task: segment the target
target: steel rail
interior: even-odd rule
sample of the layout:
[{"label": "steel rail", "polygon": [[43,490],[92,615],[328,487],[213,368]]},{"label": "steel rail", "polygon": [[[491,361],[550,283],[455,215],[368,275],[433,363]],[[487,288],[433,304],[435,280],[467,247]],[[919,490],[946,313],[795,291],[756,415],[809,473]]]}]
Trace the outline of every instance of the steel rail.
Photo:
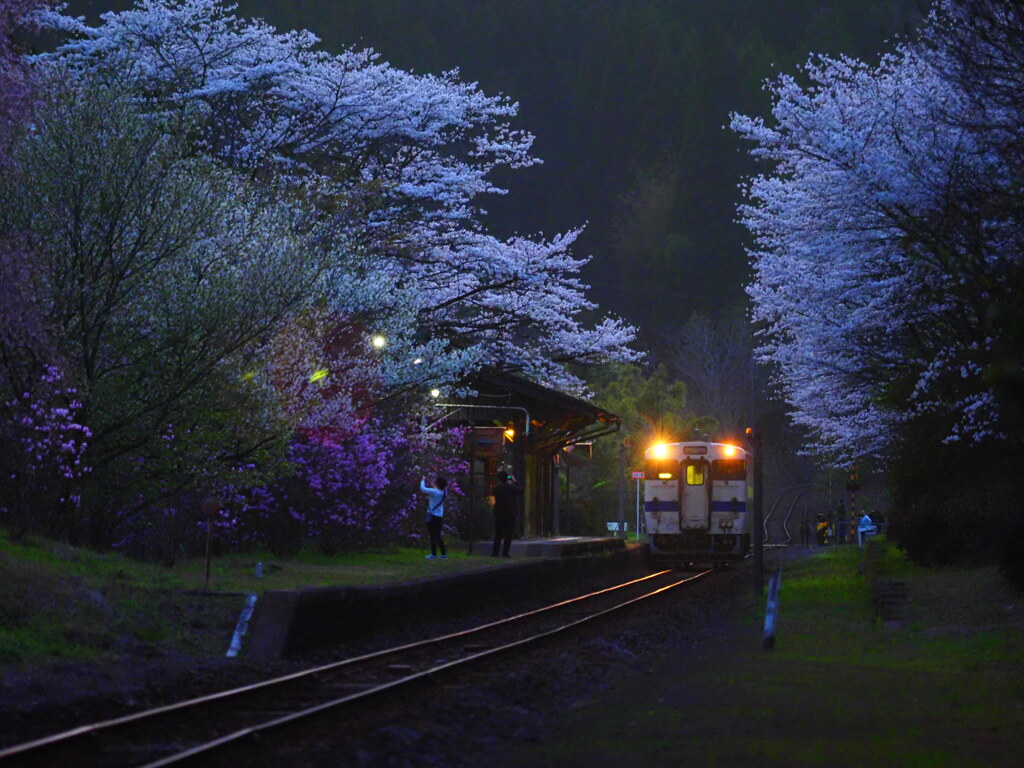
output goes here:
[{"label": "steel rail", "polygon": [[810,488],[809,484],[798,484],[787,488],[778,494],[769,511],[762,521],[763,529],[763,541],[767,544],[769,538],[768,527],[768,523],[774,514],[779,502],[788,494],[792,491],[803,488],[803,489]]},{"label": "steel rail", "polygon": [[456,632],[377,651],[302,670],[278,677],[118,717],[81,726],[24,743],[0,749],[0,760],[20,756],[78,738],[95,736],[103,732],[163,715],[181,711],[294,681],[304,678],[433,645],[458,639],[515,622],[569,605],[632,586],[668,573],[671,570],[663,570],[626,582],[508,617]]},{"label": "steel rail", "polygon": [[782,545],[785,546],[790,544],[792,537],[788,527],[788,524],[796,504],[799,500],[807,491],[811,489],[811,485],[807,485],[793,498],[786,515],[783,520],[783,528],[786,538]]},{"label": "steel rail", "polygon": [[613,606],[549,630],[427,669],[414,674],[268,721],[255,726],[244,728],[211,741],[143,765],[138,768],[164,768],[233,744],[243,739],[313,716],[349,703],[374,696],[414,682],[426,679],[443,671],[515,649],[548,638],[669,590],[713,572],[706,570]]}]

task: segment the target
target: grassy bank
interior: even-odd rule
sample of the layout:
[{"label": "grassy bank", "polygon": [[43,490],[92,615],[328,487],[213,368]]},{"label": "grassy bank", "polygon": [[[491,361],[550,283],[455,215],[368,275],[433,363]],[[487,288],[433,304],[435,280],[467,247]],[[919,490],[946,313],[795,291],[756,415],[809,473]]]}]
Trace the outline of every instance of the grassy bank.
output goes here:
[{"label": "grassy bank", "polygon": [[604,766],[618,765],[791,766],[1018,766],[1024,758],[1024,596],[1010,592],[993,570],[926,570],[915,567],[891,547],[881,552],[879,576],[905,583],[907,600],[895,606],[886,622],[875,613],[869,579],[859,571],[863,555],[856,547],[841,547],[785,566],[776,649],[760,650],[761,608],[739,607],[728,631],[652,666],[601,699],[616,703],[585,706],[568,717],[558,744],[531,748],[518,757],[542,764]]},{"label": "grassy bank", "polygon": [[[412,580],[440,571],[495,566],[490,558],[466,556],[463,549],[454,545],[448,561],[426,561],[421,550],[410,548],[330,556],[307,552],[286,561],[264,552],[216,557],[212,562],[209,593],[205,593],[205,559],[182,560],[172,568],[137,562],[113,553],[98,553],[32,537],[14,541],[0,531],[0,667],[133,655],[176,653],[200,656],[223,655],[246,593],[311,586],[369,584]],[[262,578],[256,578],[256,562],[262,563]]]}]

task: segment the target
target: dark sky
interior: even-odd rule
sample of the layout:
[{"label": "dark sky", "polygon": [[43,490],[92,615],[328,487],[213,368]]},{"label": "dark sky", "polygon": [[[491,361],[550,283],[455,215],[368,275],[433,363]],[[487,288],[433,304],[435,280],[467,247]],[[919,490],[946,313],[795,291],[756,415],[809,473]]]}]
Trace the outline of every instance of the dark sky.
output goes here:
[{"label": "dark sky", "polygon": [[[587,223],[578,253],[594,256],[585,274],[600,305],[637,323],[649,338],[681,322],[695,309],[711,312],[743,302],[747,265],[743,231],[734,221],[740,180],[755,170],[739,140],[725,128],[731,111],[767,114],[768,102],[760,84],[780,71],[792,72],[812,51],[874,58],[892,36],[908,32],[919,17],[918,0],[520,0],[238,0],[239,13],[262,16],[280,29],[308,28],[322,38],[325,47],[335,51],[347,45],[372,46],[395,66],[427,73],[459,67],[465,80],[477,81],[488,94],[502,91],[521,103],[519,125],[536,133],[535,151],[546,163],[505,178],[511,195],[486,202],[491,230],[497,234],[561,231]],[[124,1],[71,0],[72,12],[90,12],[127,7]]]}]

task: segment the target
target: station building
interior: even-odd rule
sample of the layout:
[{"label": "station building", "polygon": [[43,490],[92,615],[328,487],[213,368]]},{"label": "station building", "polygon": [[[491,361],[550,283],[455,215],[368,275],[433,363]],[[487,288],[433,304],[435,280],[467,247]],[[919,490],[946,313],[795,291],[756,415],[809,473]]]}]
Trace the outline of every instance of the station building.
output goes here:
[{"label": "station building", "polygon": [[476,377],[471,384],[477,395],[438,403],[446,412],[443,418],[450,424],[463,424],[471,428],[467,441],[470,458],[468,497],[468,534],[471,539],[487,539],[493,531],[490,496],[499,472],[510,472],[524,489],[523,511],[518,520],[520,538],[537,538],[563,535],[566,529],[560,514],[567,504],[559,496],[560,472],[571,472],[571,466],[587,454],[594,439],[618,432],[621,422],[619,416],[585,401],[510,374],[489,374]]}]

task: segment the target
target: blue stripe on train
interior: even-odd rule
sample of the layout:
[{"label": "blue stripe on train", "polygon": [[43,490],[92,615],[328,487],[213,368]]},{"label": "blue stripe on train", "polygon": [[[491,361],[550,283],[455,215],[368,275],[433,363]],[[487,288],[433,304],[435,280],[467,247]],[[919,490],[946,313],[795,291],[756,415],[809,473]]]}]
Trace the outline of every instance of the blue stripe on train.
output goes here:
[{"label": "blue stripe on train", "polygon": [[679,511],[679,501],[667,501],[655,500],[653,501],[646,501],[644,507],[645,512],[664,511]]},{"label": "blue stripe on train", "polygon": [[[725,511],[734,512],[746,512],[746,505],[744,501],[713,501],[711,509],[715,512],[721,512]],[[673,500],[667,501],[658,500],[656,501],[646,501],[644,508],[646,512],[661,511],[678,511],[679,507],[679,503]]]},{"label": "blue stripe on train", "polygon": [[725,511],[746,512],[746,505],[744,501],[712,501],[712,511],[716,511],[718,512]]}]

